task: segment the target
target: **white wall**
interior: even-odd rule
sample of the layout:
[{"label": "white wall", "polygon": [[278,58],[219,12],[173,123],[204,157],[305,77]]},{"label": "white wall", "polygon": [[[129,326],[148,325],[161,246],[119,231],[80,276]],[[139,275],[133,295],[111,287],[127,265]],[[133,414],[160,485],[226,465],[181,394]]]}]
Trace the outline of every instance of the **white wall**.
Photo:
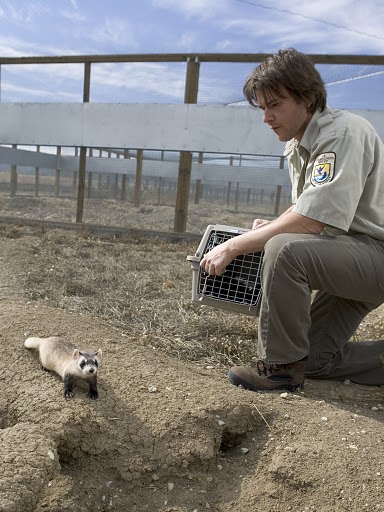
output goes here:
[{"label": "white wall", "polygon": [[0,144],[22,144],[62,146],[73,146],[150,149],[157,150],[181,150],[226,153],[281,155],[284,145],[278,141],[275,135],[263,125],[261,113],[251,107],[188,105],[126,104],[104,104],[86,103],[70,104],[66,103],[58,104],[35,103],[13,104],[0,104]]},{"label": "white wall", "polygon": [[[65,103],[0,103],[0,144],[34,145],[51,146],[122,148],[177,151],[184,150],[199,152],[251,155],[282,155],[284,146],[270,129],[264,125],[261,111],[248,107],[209,105],[108,104],[84,103],[71,104]],[[57,168],[58,160],[54,155],[35,154],[27,164],[28,155],[12,148],[3,148],[0,152],[0,163],[35,166],[47,168]],[[370,121],[384,140],[384,111],[354,111]],[[133,172],[133,162],[128,160],[123,164],[121,159],[116,162],[111,158],[108,163],[103,159],[102,167],[105,172],[114,172],[113,167],[125,168]],[[101,161],[89,159],[89,171],[93,165],[96,172]],[[61,166],[66,167],[65,157],[62,157]],[[111,170],[106,169],[107,164]]]}]

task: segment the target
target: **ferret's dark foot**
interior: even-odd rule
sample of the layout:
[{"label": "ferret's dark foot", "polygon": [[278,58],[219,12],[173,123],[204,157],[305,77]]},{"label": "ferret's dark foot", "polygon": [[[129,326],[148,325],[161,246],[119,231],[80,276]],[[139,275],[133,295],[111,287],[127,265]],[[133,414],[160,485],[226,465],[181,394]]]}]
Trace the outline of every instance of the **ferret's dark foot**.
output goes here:
[{"label": "ferret's dark foot", "polygon": [[91,391],[90,391],[88,395],[92,400],[94,400],[98,399],[98,391],[93,391],[95,390]]},{"label": "ferret's dark foot", "polygon": [[41,369],[46,372],[49,372],[49,370],[43,366],[41,366]]},{"label": "ferret's dark foot", "polygon": [[72,390],[66,390],[65,389],[64,394],[65,399],[70,399],[72,398],[74,394]]}]

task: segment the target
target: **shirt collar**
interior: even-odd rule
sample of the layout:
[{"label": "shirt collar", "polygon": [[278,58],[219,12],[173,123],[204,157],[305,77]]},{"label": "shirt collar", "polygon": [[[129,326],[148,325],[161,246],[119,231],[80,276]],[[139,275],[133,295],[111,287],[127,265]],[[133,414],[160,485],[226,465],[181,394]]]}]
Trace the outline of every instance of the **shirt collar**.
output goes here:
[{"label": "shirt collar", "polygon": [[311,148],[317,137],[319,133],[319,129],[318,122],[319,118],[329,113],[329,109],[327,107],[322,111],[316,111],[313,115],[308,124],[299,144],[294,138],[287,142],[284,152],[284,156],[288,156],[293,153],[294,150],[302,147],[309,153]]}]

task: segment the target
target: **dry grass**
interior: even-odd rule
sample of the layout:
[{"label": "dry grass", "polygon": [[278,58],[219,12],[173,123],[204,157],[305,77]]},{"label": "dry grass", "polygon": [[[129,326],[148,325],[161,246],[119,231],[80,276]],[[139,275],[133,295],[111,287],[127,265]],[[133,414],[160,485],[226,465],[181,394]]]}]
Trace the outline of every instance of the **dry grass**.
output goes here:
[{"label": "dry grass", "polygon": [[[84,203],[83,222],[108,226],[128,227],[136,229],[166,231],[173,232],[175,217],[175,205],[159,205],[145,200],[138,208],[129,202],[119,201],[108,199],[86,199]],[[203,234],[208,224],[221,224],[246,228],[251,228],[253,220],[258,217],[263,218],[270,218],[274,211],[274,206],[272,202],[266,202],[261,205],[248,205],[242,204],[238,211],[234,211],[232,203],[230,206],[218,202],[203,201],[198,205],[189,203],[187,231],[196,234]],[[20,195],[13,197],[0,194],[0,215],[2,216],[52,221],[75,222],[77,202],[74,198],[36,197],[29,195]],[[281,204],[281,212],[289,206]]]},{"label": "dry grass", "polygon": [[[56,230],[24,237],[17,242],[23,245],[24,270],[17,278],[20,288],[27,299],[82,314],[102,318],[116,328],[118,334],[136,339],[138,343],[159,348],[184,360],[192,361],[201,365],[226,366],[249,361],[254,354],[256,344],[257,324],[255,319],[244,315],[238,315],[192,303],[191,298],[192,271],[185,257],[194,253],[197,247],[191,244],[165,242],[160,240],[128,239],[100,239],[82,234]],[[9,227],[1,229],[0,236],[20,237],[20,228]]]},{"label": "dry grass", "polygon": [[[16,284],[20,291],[28,300],[47,303],[51,306],[105,319],[123,335],[133,338],[139,343],[159,348],[182,359],[215,366],[248,363],[256,354],[257,322],[254,318],[195,304],[191,300],[192,271],[185,257],[195,253],[198,244],[168,243],[159,239],[101,239],[76,232],[56,230],[25,235],[29,230],[6,224],[0,224],[0,237],[17,238],[20,247],[14,267]],[[105,225],[172,232],[174,207],[149,205],[137,209],[125,202],[105,201],[87,201],[85,210],[87,221]],[[0,195],[0,213],[7,215],[45,220],[73,221],[75,201],[59,198],[10,197]],[[256,213],[251,211],[237,213],[216,205],[191,205],[188,215],[190,232],[202,235],[207,225],[217,223],[249,228]],[[378,339],[383,337],[384,329],[381,311],[374,318],[370,316],[357,331],[354,339]]]}]

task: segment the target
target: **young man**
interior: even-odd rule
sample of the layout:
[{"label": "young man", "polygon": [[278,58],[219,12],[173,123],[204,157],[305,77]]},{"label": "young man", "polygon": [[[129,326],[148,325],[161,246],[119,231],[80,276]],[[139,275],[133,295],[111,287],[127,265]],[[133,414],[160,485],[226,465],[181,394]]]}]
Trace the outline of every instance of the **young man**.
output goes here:
[{"label": "young man", "polygon": [[[287,141],[285,152],[289,164],[293,205],[274,221],[255,219],[252,230],[216,247],[203,258],[200,265],[211,275],[221,275],[229,263],[238,255],[265,250],[262,274],[263,293],[260,307],[258,337],[258,361],[250,367],[234,366],[228,373],[229,381],[250,390],[298,389],[303,386],[304,377],[341,380],[348,379],[356,383],[372,385],[384,385],[384,341],[349,341],[364,317],[384,302],[384,144],[369,122],[349,112],[327,108],[324,83],[310,59],[294,49],[287,49],[269,57],[252,72],[244,85],[244,93],[250,105],[263,109],[265,122],[281,141]],[[313,302],[312,291],[317,291]]]}]

